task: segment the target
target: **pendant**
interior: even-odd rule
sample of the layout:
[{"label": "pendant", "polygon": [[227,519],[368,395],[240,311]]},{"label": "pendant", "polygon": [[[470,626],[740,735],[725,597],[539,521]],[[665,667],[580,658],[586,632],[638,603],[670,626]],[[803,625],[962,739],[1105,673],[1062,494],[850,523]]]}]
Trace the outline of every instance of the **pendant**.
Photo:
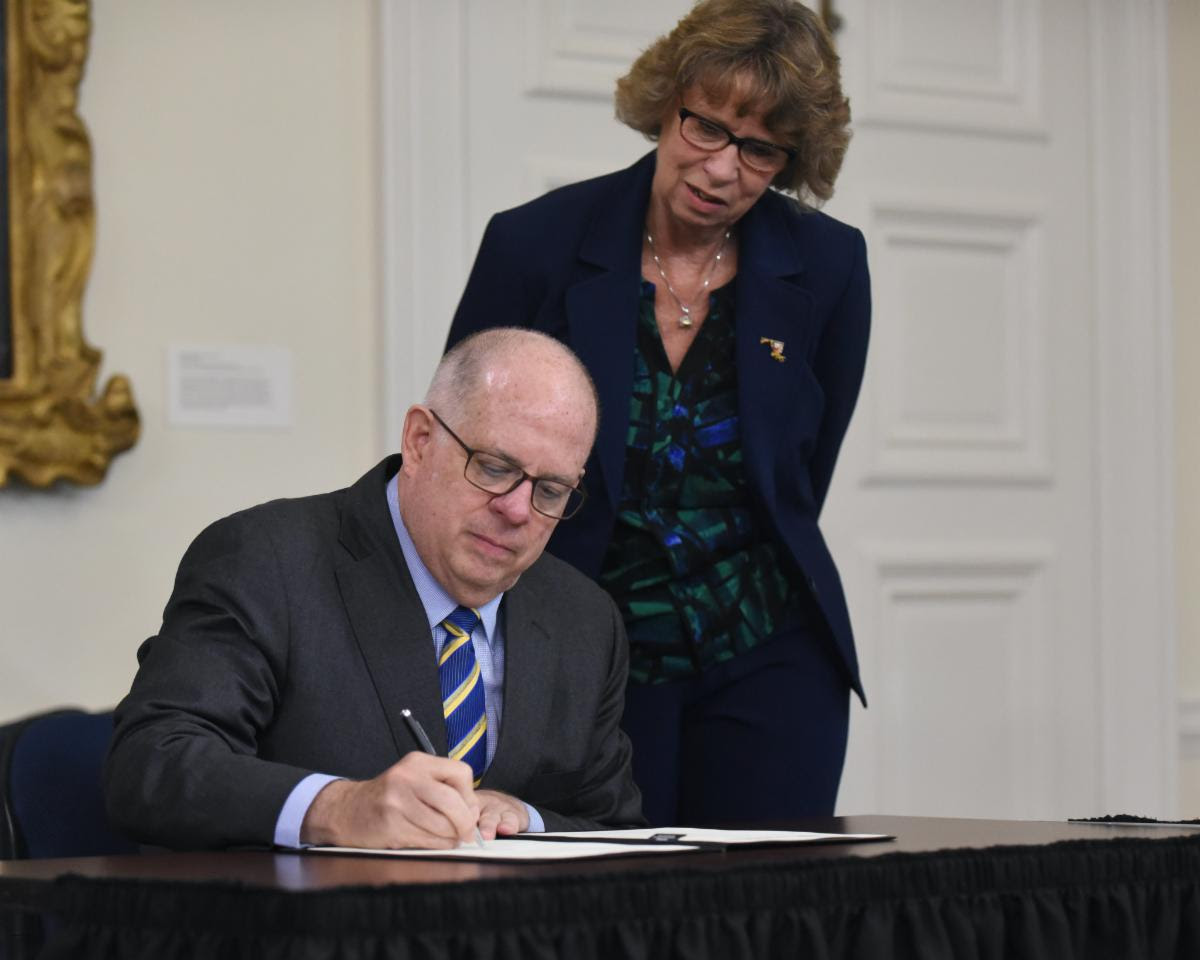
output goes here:
[{"label": "pendant", "polygon": [[690,328],[692,325],[692,320],[689,314],[685,313],[679,317],[678,322],[679,327],[684,328]]}]

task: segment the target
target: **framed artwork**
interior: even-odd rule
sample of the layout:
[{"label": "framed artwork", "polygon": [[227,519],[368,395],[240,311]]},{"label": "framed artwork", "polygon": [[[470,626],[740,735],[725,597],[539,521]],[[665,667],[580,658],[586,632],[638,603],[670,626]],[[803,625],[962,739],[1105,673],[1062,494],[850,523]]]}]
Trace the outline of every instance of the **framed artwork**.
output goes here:
[{"label": "framed artwork", "polygon": [[0,241],[0,487],[17,478],[34,487],[45,487],[57,480],[93,485],[103,478],[113,457],[136,443],[141,425],[127,377],[113,375],[98,394],[95,387],[102,353],[85,340],[80,309],[95,242],[90,141],[77,108],[90,25],[88,0],[0,0],[4,91],[1,130],[5,142],[0,158],[8,191],[0,191],[0,212],[5,224]]}]

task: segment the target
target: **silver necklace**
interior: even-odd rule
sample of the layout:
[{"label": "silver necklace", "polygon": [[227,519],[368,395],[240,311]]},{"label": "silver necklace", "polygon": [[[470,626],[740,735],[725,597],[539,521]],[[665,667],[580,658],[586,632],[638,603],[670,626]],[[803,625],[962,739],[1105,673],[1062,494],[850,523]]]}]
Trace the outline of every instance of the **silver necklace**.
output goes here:
[{"label": "silver necklace", "polygon": [[[668,291],[677,304],[681,312],[677,322],[680,328],[690,328],[693,324],[691,313],[692,306],[685,304],[676,292],[666,274],[656,250],[651,234],[647,230],[646,237],[650,252],[657,269],[665,284]],[[699,293],[702,297],[707,291],[718,264],[722,259],[725,248],[732,232],[727,230],[704,279]]]}]

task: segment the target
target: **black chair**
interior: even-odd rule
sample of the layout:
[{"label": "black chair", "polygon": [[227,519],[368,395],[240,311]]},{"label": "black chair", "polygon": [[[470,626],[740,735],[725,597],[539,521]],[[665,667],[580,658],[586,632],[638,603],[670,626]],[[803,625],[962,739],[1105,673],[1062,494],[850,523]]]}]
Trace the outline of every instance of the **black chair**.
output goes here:
[{"label": "black chair", "polygon": [[[33,715],[0,727],[0,859],[29,859],[88,856],[135,852],[137,845],[112,831],[106,817],[101,784],[101,768],[113,732],[112,712],[93,714],[75,709],[61,709]],[[0,913],[0,960],[34,957],[43,944],[50,921],[36,914]]]},{"label": "black chair", "polygon": [[75,709],[60,709],[30,716],[0,728],[0,858],[23,859],[88,856],[136,852],[136,845],[113,831],[106,818],[101,785],[101,769],[112,733],[112,712],[90,713]]}]

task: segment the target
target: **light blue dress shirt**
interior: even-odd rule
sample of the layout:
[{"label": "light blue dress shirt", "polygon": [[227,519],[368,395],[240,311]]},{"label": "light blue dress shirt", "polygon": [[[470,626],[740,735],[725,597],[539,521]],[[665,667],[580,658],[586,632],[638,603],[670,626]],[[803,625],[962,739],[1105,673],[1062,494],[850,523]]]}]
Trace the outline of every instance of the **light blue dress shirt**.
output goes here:
[{"label": "light blue dress shirt", "polygon": [[[486,734],[486,762],[490,766],[495,752],[503,710],[504,648],[503,627],[498,615],[503,593],[478,609],[480,620],[471,637],[485,690]],[[436,657],[440,655],[448,635],[441,623],[459,606],[445,591],[423,563],[400,515],[397,486],[393,475],[386,485],[386,497],[398,540],[419,598],[426,613]],[[315,773],[301,780],[289,795],[280,811],[275,830],[275,842],[279,847],[301,848],[300,831],[304,817],[313,800],[323,787],[340,777]],[[528,832],[542,832],[545,824],[539,813],[526,802],[529,821]]]}]

